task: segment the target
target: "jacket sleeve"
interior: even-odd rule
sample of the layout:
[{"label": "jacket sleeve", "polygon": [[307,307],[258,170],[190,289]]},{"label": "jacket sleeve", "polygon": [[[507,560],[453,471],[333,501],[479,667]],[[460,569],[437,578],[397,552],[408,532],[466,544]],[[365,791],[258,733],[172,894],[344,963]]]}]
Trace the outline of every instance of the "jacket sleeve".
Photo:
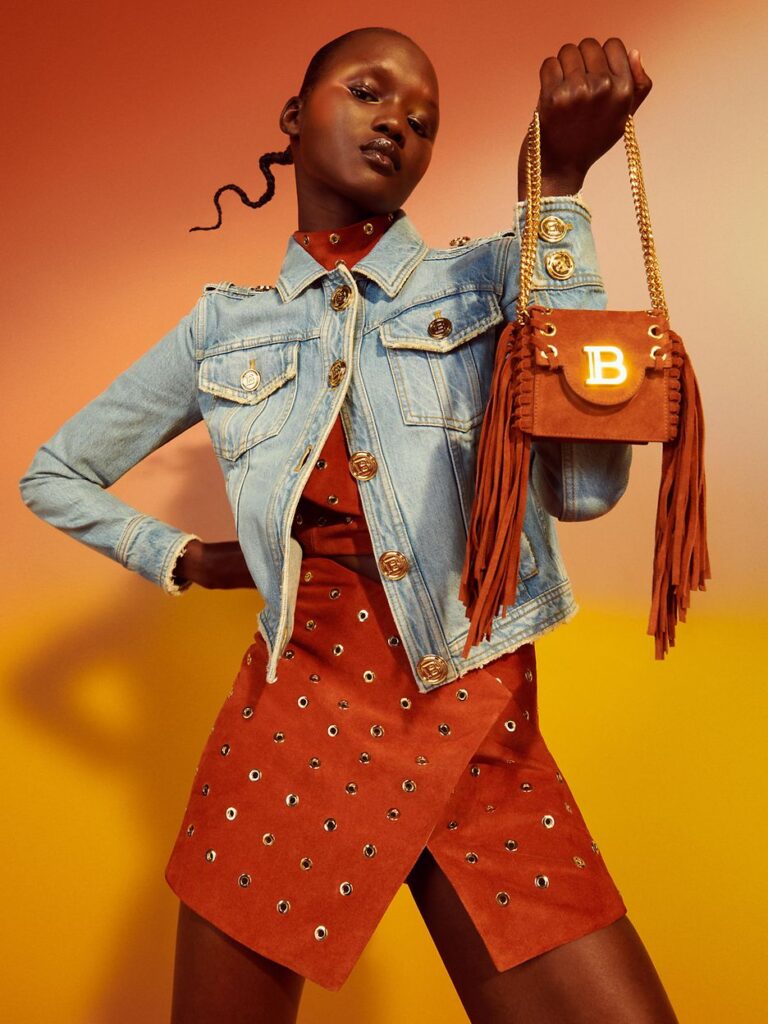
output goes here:
[{"label": "jacket sleeve", "polygon": [[[549,514],[564,522],[594,519],[608,512],[620,499],[627,487],[632,456],[632,445],[620,442],[559,441],[538,439],[531,442],[530,480],[539,500]],[[591,214],[580,194],[570,196],[546,196],[541,198],[541,217],[556,215],[570,225],[564,237],[556,242],[544,241],[537,235],[537,252],[529,301],[557,308],[579,308],[606,309],[607,302],[591,227]],[[515,233],[508,250],[502,299],[503,310],[507,319],[515,319],[520,276],[520,245],[527,212],[527,199],[516,203]],[[547,252],[566,249],[574,261],[574,272],[568,279],[555,279],[548,274],[544,261]]]},{"label": "jacket sleeve", "polygon": [[204,300],[202,296],[187,315],[147,352],[116,377],[110,385],[64,423],[56,433],[39,447],[19,484],[22,500],[35,514],[63,532],[161,586],[166,593],[176,596],[191,585],[187,581],[180,586],[172,579],[176,562],[190,540],[200,538],[195,534],[185,532],[130,506],[105,490],[142,459],[202,419],[197,397],[196,350],[197,325]]}]

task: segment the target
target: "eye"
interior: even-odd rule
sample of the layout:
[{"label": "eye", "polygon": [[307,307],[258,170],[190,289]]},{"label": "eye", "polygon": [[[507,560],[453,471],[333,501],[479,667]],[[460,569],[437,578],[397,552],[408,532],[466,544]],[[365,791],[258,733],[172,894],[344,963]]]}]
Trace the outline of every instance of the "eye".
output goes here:
[{"label": "eye", "polygon": [[361,98],[370,97],[376,99],[375,95],[371,91],[365,87],[361,86],[350,86],[349,89],[350,92],[357,96],[360,92],[365,95]]},{"label": "eye", "polygon": [[420,122],[414,118],[409,118],[409,122],[417,133],[422,136],[426,136],[428,133],[426,127]]}]

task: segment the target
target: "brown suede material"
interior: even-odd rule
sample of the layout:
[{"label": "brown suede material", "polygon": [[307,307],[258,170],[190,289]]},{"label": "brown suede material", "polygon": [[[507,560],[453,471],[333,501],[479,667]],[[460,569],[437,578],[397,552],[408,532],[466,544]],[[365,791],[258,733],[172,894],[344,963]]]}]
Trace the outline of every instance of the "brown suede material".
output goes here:
[{"label": "brown suede material", "polygon": [[[499,335],[490,392],[479,440],[475,493],[459,597],[466,607],[470,625],[463,656],[480,640],[490,638],[493,619],[514,602],[518,579],[520,534],[526,509],[531,438],[663,444],[662,469],[656,519],[651,608],[647,632],[655,637],[655,657],[660,660],[674,643],[676,620],[684,621],[692,589],[704,590],[711,575],[707,543],[703,411],[696,378],[682,341],[659,310],[618,311],[550,308],[535,304],[528,307],[528,321],[507,323]],[[647,333],[653,324],[657,338]]]}]

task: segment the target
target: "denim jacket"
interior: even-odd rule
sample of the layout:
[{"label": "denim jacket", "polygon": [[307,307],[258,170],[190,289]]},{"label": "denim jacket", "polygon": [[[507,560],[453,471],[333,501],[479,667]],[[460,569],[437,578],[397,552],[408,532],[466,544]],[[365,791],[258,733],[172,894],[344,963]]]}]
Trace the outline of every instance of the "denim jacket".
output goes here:
[{"label": "denim jacket", "polygon": [[[588,520],[606,513],[626,491],[632,447],[622,443],[533,441],[516,602],[494,620],[492,635],[461,657],[469,622],[458,594],[474,491],[477,444],[492,374],[496,339],[505,321],[514,318],[520,270],[520,240],[528,206],[524,200],[515,206],[515,223],[504,231],[441,248],[428,248],[403,209],[368,253],[350,269],[344,263],[327,271],[290,236],[276,286],[206,285],[193,308],[161,339],[40,446],[19,485],[24,503],[42,519],[177,596],[188,587],[173,582],[174,565],[190,539],[198,537],[134,509],[106,489],[148,454],[203,419],[222,470],[243,556],[265,603],[257,625],[268,647],[267,681],[277,680],[278,664],[292,632],[302,550],[290,531],[298,500],[338,414],[351,452],[362,453],[377,470],[357,484],[387,597],[419,692],[443,685],[566,622],[577,610],[552,520]],[[550,217],[548,241],[539,236],[531,300],[555,307],[605,308],[605,294],[596,255],[589,210],[579,195],[542,198],[541,218]]]}]

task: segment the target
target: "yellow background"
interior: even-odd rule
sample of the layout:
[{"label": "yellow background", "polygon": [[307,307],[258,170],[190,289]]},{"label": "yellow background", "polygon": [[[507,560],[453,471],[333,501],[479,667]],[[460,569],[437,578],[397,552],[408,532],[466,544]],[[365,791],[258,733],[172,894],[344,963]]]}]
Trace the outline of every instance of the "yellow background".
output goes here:
[{"label": "yellow background", "polygon": [[[162,877],[200,750],[254,630],[257,593],[191,590],[178,601],[41,523],[22,505],[16,485],[39,444],[188,312],[205,281],[274,282],[296,216],[292,169],[276,167],[277,195],[267,207],[253,212],[227,196],[222,231],[188,234],[189,226],[214,222],[211,194],[230,180],[260,195],[259,154],[285,146],[276,118],[317,46],[348,28],[382,22],[381,13],[356,3],[282,8],[169,1],[166,5],[32,3],[6,23],[5,95],[15,116],[5,130],[4,362],[2,622],[5,896],[1,958],[14,983],[4,985],[4,1019],[38,1024],[120,1024],[168,1019],[177,903]],[[440,74],[443,123],[432,166],[405,209],[430,244],[499,231],[514,215],[517,152],[539,90],[538,65],[563,43],[615,35],[640,49],[655,88],[635,119],[671,319],[693,356],[706,407],[712,581],[694,605],[666,662],[655,663],[646,624],[660,447],[636,448],[631,483],[619,506],[601,521],[558,526],[581,613],[537,644],[542,726],[683,1022],[765,1020],[765,674],[762,652],[766,624],[765,277],[764,5],[653,1],[621,13],[609,2],[530,5],[392,2],[382,15],[424,45]],[[461,1022],[467,1019],[404,886],[344,988],[331,994],[307,982],[299,1020]],[[201,423],[119,480],[113,492],[144,510],[213,541],[235,536],[219,470]],[[590,171],[585,188],[611,308],[645,308],[647,295],[621,142]]]}]

